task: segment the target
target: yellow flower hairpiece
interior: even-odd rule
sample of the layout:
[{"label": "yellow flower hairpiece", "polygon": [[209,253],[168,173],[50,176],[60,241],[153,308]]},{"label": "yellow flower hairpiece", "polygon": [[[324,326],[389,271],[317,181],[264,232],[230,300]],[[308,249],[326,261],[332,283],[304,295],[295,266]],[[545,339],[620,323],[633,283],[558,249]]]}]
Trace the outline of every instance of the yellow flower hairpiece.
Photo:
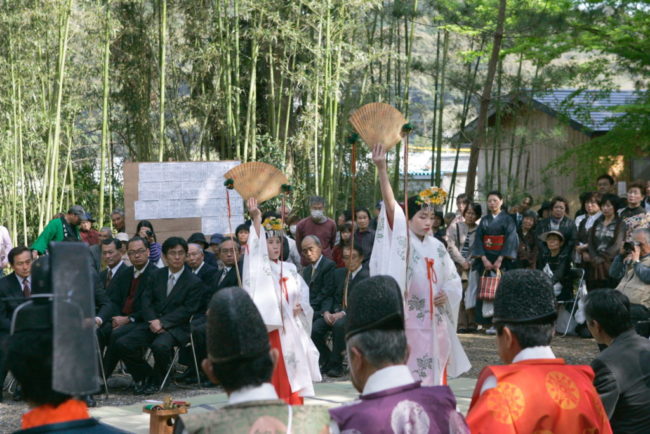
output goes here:
[{"label": "yellow flower hairpiece", "polygon": [[447,193],[444,189],[437,187],[430,187],[418,193],[418,199],[416,199],[416,203],[421,206],[428,206],[443,205],[446,201],[447,197]]},{"label": "yellow flower hairpiece", "polygon": [[283,229],[282,220],[278,218],[274,217],[267,217],[262,224],[267,231],[282,231]]}]

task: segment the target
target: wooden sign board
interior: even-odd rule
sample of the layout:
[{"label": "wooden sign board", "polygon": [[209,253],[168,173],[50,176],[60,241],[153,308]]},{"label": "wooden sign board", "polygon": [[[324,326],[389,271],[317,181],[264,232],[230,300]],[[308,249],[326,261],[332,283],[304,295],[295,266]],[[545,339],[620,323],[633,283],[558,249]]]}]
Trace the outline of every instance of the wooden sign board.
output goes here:
[{"label": "wooden sign board", "polygon": [[[194,232],[203,232],[208,240],[213,233],[230,233],[224,173],[241,163],[238,161],[213,161],[201,162],[124,163],[124,194],[126,229],[129,236],[134,236],[138,221],[148,220],[152,223],[159,243],[172,236],[179,236],[186,239]],[[244,219],[243,201],[235,190],[230,190],[231,220],[232,232]]]}]

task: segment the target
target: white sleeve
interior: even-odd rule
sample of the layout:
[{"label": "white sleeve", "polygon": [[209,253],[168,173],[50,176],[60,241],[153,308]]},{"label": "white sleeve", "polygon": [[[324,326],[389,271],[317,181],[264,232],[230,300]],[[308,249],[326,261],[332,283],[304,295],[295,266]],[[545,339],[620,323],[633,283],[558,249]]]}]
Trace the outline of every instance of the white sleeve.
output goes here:
[{"label": "white sleeve", "polygon": [[245,255],[242,277],[242,285],[252,298],[261,315],[268,330],[273,330],[282,326],[282,320],[273,275],[271,270],[266,241],[265,229],[262,227],[259,237],[254,229],[250,231],[249,239],[247,243],[248,247],[248,251]]},{"label": "white sleeve", "polygon": [[385,206],[383,204],[379,215],[372,253],[369,266],[371,276],[380,275],[388,275],[394,278],[398,283],[403,295],[407,286],[406,264],[407,254],[407,225],[406,218],[403,211],[400,206],[396,204],[394,208],[393,227],[391,228],[388,223]]}]

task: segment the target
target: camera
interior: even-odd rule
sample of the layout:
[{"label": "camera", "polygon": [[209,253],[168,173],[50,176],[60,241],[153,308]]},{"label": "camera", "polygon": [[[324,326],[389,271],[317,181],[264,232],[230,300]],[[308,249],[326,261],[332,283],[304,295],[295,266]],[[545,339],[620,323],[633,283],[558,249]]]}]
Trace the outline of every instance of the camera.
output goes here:
[{"label": "camera", "polygon": [[637,242],[625,242],[623,245],[623,250],[625,255],[628,255],[634,251],[635,247],[639,245]]},{"label": "camera", "polygon": [[153,232],[151,230],[147,230],[146,233],[147,236],[149,237],[153,236]]}]

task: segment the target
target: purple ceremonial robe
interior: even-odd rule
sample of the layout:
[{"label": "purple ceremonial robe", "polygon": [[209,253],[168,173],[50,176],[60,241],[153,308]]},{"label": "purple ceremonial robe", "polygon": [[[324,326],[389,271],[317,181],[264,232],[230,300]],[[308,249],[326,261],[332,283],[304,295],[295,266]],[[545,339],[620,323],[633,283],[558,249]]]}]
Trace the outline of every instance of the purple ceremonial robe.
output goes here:
[{"label": "purple ceremonial robe", "polygon": [[447,386],[423,386],[418,382],[366,395],[360,395],[360,401],[329,410],[331,418],[337,423],[341,433],[357,433],[361,434],[372,433],[415,433],[419,434],[432,433],[470,433],[462,415],[456,411],[456,402],[451,389]]}]

